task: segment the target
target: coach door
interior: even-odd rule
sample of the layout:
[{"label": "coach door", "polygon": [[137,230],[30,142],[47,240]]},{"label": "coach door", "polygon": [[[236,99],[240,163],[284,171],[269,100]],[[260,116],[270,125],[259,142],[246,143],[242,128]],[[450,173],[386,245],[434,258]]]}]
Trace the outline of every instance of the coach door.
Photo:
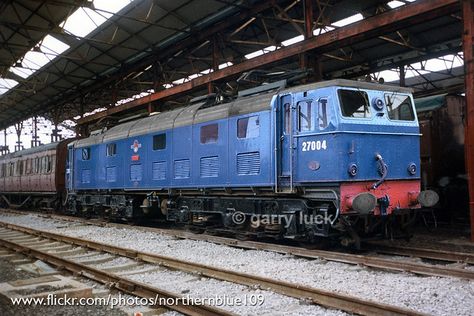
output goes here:
[{"label": "coach door", "polygon": [[293,191],[293,171],[294,151],[293,147],[294,113],[294,109],[291,94],[279,97],[279,101],[277,115],[277,147],[277,169],[276,173],[277,177],[276,182],[276,192],[289,192]]}]

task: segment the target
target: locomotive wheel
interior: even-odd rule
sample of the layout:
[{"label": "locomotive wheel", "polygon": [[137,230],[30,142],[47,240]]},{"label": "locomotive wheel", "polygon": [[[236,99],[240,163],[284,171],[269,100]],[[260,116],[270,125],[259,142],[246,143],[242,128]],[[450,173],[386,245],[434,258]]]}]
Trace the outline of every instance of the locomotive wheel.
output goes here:
[{"label": "locomotive wheel", "polygon": [[254,240],[254,236],[253,235],[248,233],[249,232],[236,232],[235,237],[237,239],[241,241],[247,241]]},{"label": "locomotive wheel", "polygon": [[205,228],[199,227],[192,225],[188,225],[184,228],[186,228],[186,230],[192,233],[197,234],[203,234],[205,232]]}]

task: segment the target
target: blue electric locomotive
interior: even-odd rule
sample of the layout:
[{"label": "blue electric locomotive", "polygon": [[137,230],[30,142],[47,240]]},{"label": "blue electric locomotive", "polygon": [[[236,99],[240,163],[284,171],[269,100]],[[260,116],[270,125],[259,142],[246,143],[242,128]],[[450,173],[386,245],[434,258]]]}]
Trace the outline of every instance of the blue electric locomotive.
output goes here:
[{"label": "blue electric locomotive", "polygon": [[121,124],[70,144],[67,169],[68,207],[71,212],[130,219],[151,216],[204,229],[217,229],[246,235],[311,240],[321,237],[337,236],[344,244],[359,243],[360,237],[391,233],[395,221],[403,228],[411,220],[414,209],[435,204],[437,200],[436,193],[429,191],[420,192],[419,149],[419,129],[410,89],[372,83],[343,80],[334,80],[289,88],[272,89],[274,85],[244,92],[231,102],[220,104],[202,98],[185,107]]}]

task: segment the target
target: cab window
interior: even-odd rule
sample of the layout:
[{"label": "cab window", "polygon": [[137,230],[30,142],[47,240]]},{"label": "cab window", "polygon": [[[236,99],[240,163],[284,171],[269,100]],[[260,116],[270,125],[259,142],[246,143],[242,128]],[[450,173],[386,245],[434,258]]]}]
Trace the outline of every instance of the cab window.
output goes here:
[{"label": "cab window", "polygon": [[385,96],[385,102],[387,107],[388,115],[390,120],[413,121],[415,120],[415,115],[413,110],[413,106],[410,97],[406,95],[402,95],[393,93],[391,94],[387,93]]},{"label": "cab window", "polygon": [[368,96],[366,92],[357,90],[351,90],[339,89],[338,93],[342,114],[344,117],[353,118],[370,118],[371,115]]},{"label": "cab window", "polygon": [[327,128],[329,124],[329,117],[328,98],[320,98],[314,101],[312,100],[302,101],[298,103],[297,109],[298,111],[298,132],[321,131]]},{"label": "cab window", "polygon": [[298,131],[302,132],[313,131],[315,130],[316,120],[316,108],[313,104],[313,102],[308,100],[309,101],[302,101],[298,102],[297,111],[298,109]]},{"label": "cab window", "polygon": [[318,121],[319,129],[322,130],[326,128],[329,124],[328,105],[328,100],[325,98],[320,98],[318,101]]}]

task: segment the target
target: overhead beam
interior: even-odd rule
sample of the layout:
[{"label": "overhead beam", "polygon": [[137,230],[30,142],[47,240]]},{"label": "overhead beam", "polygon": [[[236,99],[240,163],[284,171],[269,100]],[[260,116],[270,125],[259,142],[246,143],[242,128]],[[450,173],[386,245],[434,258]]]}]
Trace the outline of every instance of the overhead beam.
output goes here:
[{"label": "overhead beam", "polygon": [[459,0],[423,0],[380,14],[321,35],[263,55],[194,79],[190,81],[174,87],[154,93],[150,95],[110,109],[83,118],[78,121],[80,125],[85,124],[125,111],[143,106],[151,102],[189,91],[198,87],[206,85],[210,82],[232,77],[240,73],[279,61],[312,50],[322,53],[360,41],[372,38],[427,21],[434,18],[452,13],[459,9]]},{"label": "overhead beam", "polygon": [[[125,64],[112,75],[108,75],[101,78],[96,78],[95,83],[83,88],[79,89],[74,92],[53,99],[45,103],[40,104],[36,107],[31,109],[29,113],[33,115],[38,113],[39,109],[43,111],[71,102],[82,96],[115,83],[119,79],[125,74],[144,69],[158,60],[164,60],[182,51],[186,50],[190,46],[199,44],[217,34],[252,17],[260,13],[273,7],[273,3],[278,3],[279,0],[269,0],[253,6],[251,9],[245,10],[234,15],[207,28],[195,30],[185,38],[172,45],[157,49],[157,52],[130,64]],[[0,126],[8,126],[20,118],[12,118]]]},{"label": "overhead beam", "polygon": [[474,18],[474,0],[463,0],[462,2],[464,31],[463,34],[463,50],[464,56],[465,78],[466,113],[467,115],[466,119],[465,144],[465,151],[466,165],[468,177],[469,193],[469,202],[471,231],[471,241],[474,242],[474,58],[473,54]]}]

